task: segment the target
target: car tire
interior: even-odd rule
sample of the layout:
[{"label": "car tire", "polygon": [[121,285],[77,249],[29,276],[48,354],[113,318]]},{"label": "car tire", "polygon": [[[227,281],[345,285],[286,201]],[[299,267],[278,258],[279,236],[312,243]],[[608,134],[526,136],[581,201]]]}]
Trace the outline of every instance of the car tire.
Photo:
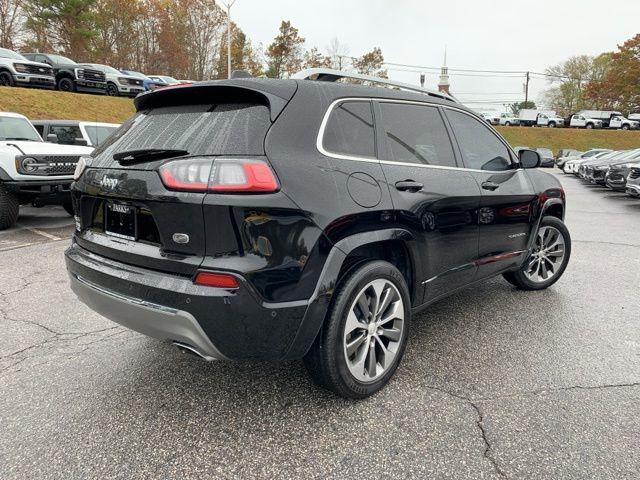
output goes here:
[{"label": "car tire", "polygon": [[[519,270],[505,273],[503,277],[511,284],[522,290],[538,290],[545,289],[554,284],[563,274],[570,258],[571,250],[571,238],[569,232],[564,223],[560,219],[550,216],[544,216],[541,221],[537,231],[533,249]],[[556,244],[561,248],[555,248],[552,243],[557,240],[561,240]],[[561,237],[554,237],[557,233]],[[549,276],[549,271],[554,272]],[[561,250],[562,256],[558,256]],[[542,251],[546,252],[541,256]]]},{"label": "car tire", "polygon": [[119,96],[119,94],[118,87],[113,83],[109,82],[107,85],[107,87],[106,92],[108,96]]},{"label": "car tire", "polygon": [[621,126],[622,130],[628,130],[630,129],[629,125],[625,124]]},{"label": "car tire", "polygon": [[75,84],[73,80],[67,77],[63,77],[58,81],[57,88],[60,91],[71,92],[75,92],[76,88]]},{"label": "car tire", "polygon": [[511,126],[511,124],[508,120],[506,123],[505,121],[505,126]]},{"label": "car tire", "polygon": [[585,128],[588,129],[593,129],[593,124],[591,123],[587,123],[589,124],[586,124]]},{"label": "car tire", "polygon": [[8,87],[14,86],[15,83],[13,77],[11,73],[7,71],[4,71],[0,72],[0,86],[10,86]]},{"label": "car tire", "polygon": [[[308,353],[304,356],[304,364],[315,382],[343,397],[353,399],[363,399],[383,388],[397,369],[406,348],[411,312],[409,291],[404,277],[396,267],[386,261],[372,261],[355,268],[338,286],[324,323]],[[380,306],[380,297],[384,303]]]},{"label": "car tire", "polygon": [[556,123],[554,122],[550,122],[548,125],[549,128],[554,128],[556,127]]},{"label": "car tire", "polygon": [[75,216],[75,214],[72,202],[70,201],[69,201],[62,204],[63,209],[71,216]]},{"label": "car tire", "polygon": [[15,225],[19,215],[19,202],[17,197],[13,193],[9,191],[2,185],[0,185],[0,230],[5,230]]}]

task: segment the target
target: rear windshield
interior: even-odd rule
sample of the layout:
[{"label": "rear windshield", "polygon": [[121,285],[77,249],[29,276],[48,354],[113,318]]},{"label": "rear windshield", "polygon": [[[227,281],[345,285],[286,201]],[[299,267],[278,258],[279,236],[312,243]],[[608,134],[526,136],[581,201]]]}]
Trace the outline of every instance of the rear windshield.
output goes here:
[{"label": "rear windshield", "polygon": [[140,112],[126,122],[93,153],[97,160],[92,164],[96,167],[118,165],[112,158],[114,153],[144,149],[175,149],[188,151],[190,155],[264,155],[264,138],[270,125],[269,109],[266,105],[252,104],[222,104],[190,105],[164,107]]}]

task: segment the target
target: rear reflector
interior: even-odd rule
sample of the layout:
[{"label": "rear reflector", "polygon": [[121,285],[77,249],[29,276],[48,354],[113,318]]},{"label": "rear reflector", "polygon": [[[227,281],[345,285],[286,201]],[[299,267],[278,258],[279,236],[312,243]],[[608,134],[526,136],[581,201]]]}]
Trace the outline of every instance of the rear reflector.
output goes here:
[{"label": "rear reflector", "polygon": [[214,287],[231,289],[235,289],[239,287],[238,281],[233,275],[200,271],[196,275],[194,282],[195,284]]},{"label": "rear reflector", "polygon": [[219,158],[214,160],[210,158],[185,158],[165,163],[158,170],[163,183],[168,189],[180,191],[234,193],[270,193],[278,190],[278,183],[273,172],[267,163],[261,160]]}]

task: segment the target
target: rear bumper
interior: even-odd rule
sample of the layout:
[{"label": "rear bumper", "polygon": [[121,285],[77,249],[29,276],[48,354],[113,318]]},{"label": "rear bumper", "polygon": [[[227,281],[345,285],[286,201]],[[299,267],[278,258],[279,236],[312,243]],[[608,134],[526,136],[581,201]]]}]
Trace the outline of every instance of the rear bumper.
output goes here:
[{"label": "rear bumper", "polygon": [[213,359],[255,359],[276,360],[302,357],[316,336],[317,328],[308,329],[307,321],[314,325],[324,317],[325,302],[307,301],[268,303],[261,300],[249,284],[239,277],[240,288],[233,290],[194,285],[191,278],[128,265],[91,253],[74,242],[65,253],[67,269],[70,275],[72,288],[80,300],[102,315],[128,328],[156,338],[182,343],[206,357]]},{"label": "rear bumper", "polygon": [[225,358],[211,342],[199,324],[189,312],[152,303],[111,291],[98,286],[78,275],[70,272],[70,281],[72,290],[83,302],[95,311],[105,317],[126,327],[152,337],[164,340],[170,340],[191,346],[199,355],[208,360],[221,360]]}]

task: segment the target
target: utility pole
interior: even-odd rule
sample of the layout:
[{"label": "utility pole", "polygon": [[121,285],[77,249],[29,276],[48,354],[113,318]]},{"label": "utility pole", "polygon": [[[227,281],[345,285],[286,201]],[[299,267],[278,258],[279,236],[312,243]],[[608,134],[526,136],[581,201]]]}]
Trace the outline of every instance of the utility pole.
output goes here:
[{"label": "utility pole", "polygon": [[230,11],[232,7],[236,0],[229,0],[223,4],[227,7],[227,51],[228,59],[227,57],[228,77],[230,80],[231,76],[231,20]]},{"label": "utility pole", "polygon": [[530,73],[528,70],[526,73],[525,92],[525,103],[529,102],[528,101],[529,87]]}]

